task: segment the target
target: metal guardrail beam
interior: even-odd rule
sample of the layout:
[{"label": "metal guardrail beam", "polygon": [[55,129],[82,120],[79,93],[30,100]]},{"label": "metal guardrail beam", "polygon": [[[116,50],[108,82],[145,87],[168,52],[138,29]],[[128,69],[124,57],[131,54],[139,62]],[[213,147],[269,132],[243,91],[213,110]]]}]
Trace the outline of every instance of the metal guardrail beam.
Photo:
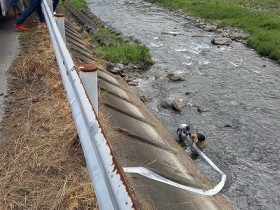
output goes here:
[{"label": "metal guardrail beam", "polygon": [[0,0],[0,4],[2,15],[5,16],[8,12],[8,11],[10,8],[11,4],[11,0]]},{"label": "metal guardrail beam", "polygon": [[48,6],[47,0],[43,0],[42,5],[42,9],[45,16],[50,36],[57,60],[64,87],[67,93],[67,97],[72,111],[72,115],[78,132],[88,168],[96,195],[100,209],[108,210],[111,209],[119,209],[123,210],[136,208],[124,179],[121,168],[119,166],[114,156],[109,142],[103,133],[95,112],[79,76],[74,66],[74,63],[61,35],[54,19],[52,10]]}]

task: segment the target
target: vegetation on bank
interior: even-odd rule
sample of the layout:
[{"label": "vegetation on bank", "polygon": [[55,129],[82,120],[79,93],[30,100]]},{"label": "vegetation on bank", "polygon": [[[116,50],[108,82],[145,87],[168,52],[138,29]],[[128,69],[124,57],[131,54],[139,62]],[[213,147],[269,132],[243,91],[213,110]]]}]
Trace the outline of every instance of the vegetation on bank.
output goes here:
[{"label": "vegetation on bank", "polygon": [[179,0],[175,1],[165,0],[146,0],[153,3],[158,3],[169,8],[175,9],[191,15],[200,17],[210,22],[217,22],[219,27],[228,26],[236,27],[251,34],[247,41],[248,46],[255,49],[260,55],[268,57],[277,61],[280,63],[280,21],[280,10],[279,12],[280,5],[280,1],[270,0]]},{"label": "vegetation on bank", "polygon": [[83,9],[86,8],[87,5],[85,0],[67,0],[68,3],[72,4],[75,8],[79,9]]},{"label": "vegetation on bank", "polygon": [[[95,33],[91,33],[90,36],[95,47],[97,54],[103,58],[112,62],[117,63],[121,63],[125,64],[132,63],[136,64],[144,62],[145,63],[150,64],[152,63],[152,59],[149,50],[146,46],[140,44],[132,43],[127,43],[121,38],[116,35],[109,30],[103,27],[99,31]],[[98,43],[98,38],[106,36],[104,37],[109,37],[116,43],[115,45],[105,46]]]},{"label": "vegetation on bank", "polygon": [[[91,39],[96,52],[100,57],[114,63],[121,63],[126,64],[131,63],[135,64],[144,63],[148,65],[152,64],[152,60],[151,55],[148,48],[144,45],[136,43],[128,43],[124,41],[121,37],[119,37],[108,29],[103,26],[101,26],[98,31],[93,33],[89,33],[89,36]],[[80,10],[86,8],[86,4],[84,0],[69,0],[69,3],[73,5],[76,8]],[[105,46],[99,43],[98,40],[103,37],[109,37],[116,44],[108,45],[110,46]]]}]

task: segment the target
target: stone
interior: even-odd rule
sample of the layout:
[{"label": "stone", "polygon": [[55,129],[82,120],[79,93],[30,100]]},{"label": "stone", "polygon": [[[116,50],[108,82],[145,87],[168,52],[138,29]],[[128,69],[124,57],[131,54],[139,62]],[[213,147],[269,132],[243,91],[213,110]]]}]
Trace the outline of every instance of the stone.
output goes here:
[{"label": "stone", "polygon": [[173,106],[177,111],[182,112],[182,110],[185,106],[186,105],[184,101],[182,100],[184,99],[175,99],[172,104]]},{"label": "stone", "polygon": [[247,33],[233,33],[229,35],[229,38],[233,40],[243,40],[248,38],[249,36],[249,34]]},{"label": "stone", "polygon": [[233,41],[229,38],[223,37],[221,38],[216,38],[212,39],[211,43],[217,45],[230,45],[232,42]]},{"label": "stone", "polygon": [[209,112],[209,110],[205,108],[198,106],[197,109],[197,111],[201,113],[204,112]]},{"label": "stone", "polygon": [[170,73],[168,75],[167,73],[167,78],[172,81],[185,81],[185,78],[182,76],[178,74]]},{"label": "stone", "polygon": [[217,26],[213,25],[207,24],[204,29],[206,31],[212,32],[217,30]]},{"label": "stone", "polygon": [[100,36],[97,40],[98,43],[102,46],[112,46],[116,45],[116,41],[115,41],[109,37],[104,36]]},{"label": "stone", "polygon": [[173,107],[173,101],[175,100],[169,99],[165,99],[162,103],[162,107],[164,108],[168,108]]},{"label": "stone", "polygon": [[109,62],[107,64],[107,70],[112,73],[115,74],[119,74],[123,72],[124,66],[123,64],[116,64]]},{"label": "stone", "polygon": [[127,83],[131,86],[137,86],[139,83],[136,81],[131,81]]},{"label": "stone", "polygon": [[147,96],[143,95],[141,97],[140,95],[140,100],[145,103],[148,99]]}]

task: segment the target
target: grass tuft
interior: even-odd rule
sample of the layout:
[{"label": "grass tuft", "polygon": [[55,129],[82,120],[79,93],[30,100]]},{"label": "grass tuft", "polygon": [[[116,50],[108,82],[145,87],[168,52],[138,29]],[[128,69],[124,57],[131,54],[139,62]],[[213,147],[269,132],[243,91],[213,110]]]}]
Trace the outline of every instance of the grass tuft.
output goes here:
[{"label": "grass tuft", "polygon": [[[120,63],[126,64],[131,63],[135,64],[142,63],[152,64],[152,59],[149,50],[146,46],[140,44],[132,43],[127,43],[123,40],[107,29],[103,27],[99,29],[99,31],[95,33],[90,35],[95,46],[97,54],[104,59],[111,61],[111,62]],[[101,37],[110,37],[117,44],[109,46],[104,46],[100,45],[97,40]]]},{"label": "grass tuft", "polygon": [[72,4],[75,8],[80,9],[80,10],[86,8],[87,5],[85,0],[67,0],[68,2],[68,3]]}]

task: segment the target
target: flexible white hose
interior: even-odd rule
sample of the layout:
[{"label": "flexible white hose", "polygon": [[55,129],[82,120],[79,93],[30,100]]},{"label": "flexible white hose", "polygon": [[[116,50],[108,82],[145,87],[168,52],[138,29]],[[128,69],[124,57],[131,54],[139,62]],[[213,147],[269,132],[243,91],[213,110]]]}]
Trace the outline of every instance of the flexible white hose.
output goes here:
[{"label": "flexible white hose", "polygon": [[127,167],[123,168],[124,172],[129,173],[135,173],[160,182],[173,186],[178,188],[196,193],[203,195],[212,196],[220,192],[224,186],[224,185],[226,181],[226,175],[208,158],[202,151],[197,148],[195,144],[191,145],[203,159],[215,170],[222,176],[221,180],[214,188],[209,190],[205,190],[188,186],[183,185],[172,181],[159,175],[148,169],[143,167]]}]

